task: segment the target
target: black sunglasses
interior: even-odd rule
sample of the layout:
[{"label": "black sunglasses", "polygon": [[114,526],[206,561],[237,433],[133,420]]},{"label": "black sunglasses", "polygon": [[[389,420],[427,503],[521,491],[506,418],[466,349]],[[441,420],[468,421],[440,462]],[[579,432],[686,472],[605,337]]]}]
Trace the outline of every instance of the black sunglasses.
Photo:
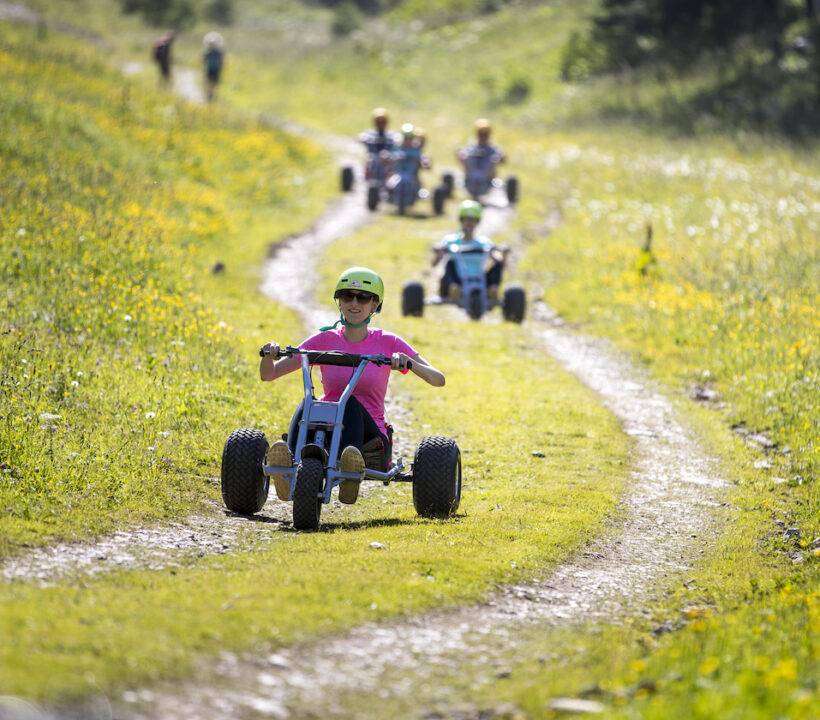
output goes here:
[{"label": "black sunglasses", "polygon": [[376,299],[376,296],[371,293],[363,292],[357,292],[350,290],[342,290],[337,293],[338,298],[346,302],[352,302],[355,298],[361,305]]}]

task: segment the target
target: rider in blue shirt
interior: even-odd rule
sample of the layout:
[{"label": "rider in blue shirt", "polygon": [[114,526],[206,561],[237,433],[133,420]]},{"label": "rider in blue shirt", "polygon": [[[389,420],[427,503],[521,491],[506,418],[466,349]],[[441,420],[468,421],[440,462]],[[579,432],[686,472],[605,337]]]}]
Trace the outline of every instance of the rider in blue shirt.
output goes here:
[{"label": "rider in blue shirt", "polygon": [[[488,297],[494,301],[498,299],[503,270],[509,250],[506,246],[497,246],[486,237],[475,233],[482,214],[482,205],[474,200],[466,200],[460,204],[459,219],[461,226],[461,232],[452,233],[445,236],[440,242],[433,246],[433,258],[432,265],[436,266],[443,258],[454,252],[469,252],[474,250],[489,253],[492,262],[485,272]],[[456,264],[452,257],[448,257],[440,284],[440,297],[456,301],[460,300],[462,280],[458,275]]]}]

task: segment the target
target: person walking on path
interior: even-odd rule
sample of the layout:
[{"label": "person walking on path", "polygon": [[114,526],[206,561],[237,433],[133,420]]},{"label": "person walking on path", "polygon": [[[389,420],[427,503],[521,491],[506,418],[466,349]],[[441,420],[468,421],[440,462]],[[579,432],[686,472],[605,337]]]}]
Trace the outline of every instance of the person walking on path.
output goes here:
[{"label": "person walking on path", "polygon": [[153,59],[157,63],[160,73],[160,82],[166,86],[170,84],[171,79],[172,45],[177,33],[172,30],[161,36],[153,45]]},{"label": "person walking on path", "polygon": [[212,102],[215,96],[216,88],[220,81],[222,71],[224,64],[224,40],[221,34],[215,31],[211,31],[204,36],[203,43],[204,48],[203,55],[204,72],[205,72],[206,95],[208,102]]}]

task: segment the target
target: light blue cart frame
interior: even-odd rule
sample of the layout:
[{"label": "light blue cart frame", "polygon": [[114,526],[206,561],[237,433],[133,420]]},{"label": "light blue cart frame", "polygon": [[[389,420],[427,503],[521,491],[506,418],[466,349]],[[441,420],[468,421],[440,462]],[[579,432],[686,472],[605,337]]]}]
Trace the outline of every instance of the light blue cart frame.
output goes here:
[{"label": "light blue cart frame", "polygon": [[[325,468],[325,478],[324,489],[320,496],[324,505],[330,503],[333,489],[344,480],[379,481],[386,485],[392,482],[413,482],[412,476],[404,473],[403,459],[399,458],[386,472],[366,468],[363,475],[341,471],[338,467],[343,419],[346,406],[368,363],[380,365],[390,365],[391,359],[383,355],[351,355],[335,352],[308,351],[288,347],[280,352],[279,357],[300,355],[304,392],[304,400],[294,452],[294,464],[289,467],[263,464],[264,476],[283,475],[288,479],[290,487],[288,500],[292,500],[296,482],[297,469],[303,458],[310,457],[321,459]],[[312,365],[321,365],[323,356],[328,360],[335,360],[324,364],[348,366],[340,360],[347,358],[358,358],[357,365],[349,364],[355,370],[345,389],[337,402],[316,400],[311,370]],[[329,449],[325,448],[328,431],[331,435]],[[307,442],[310,432],[315,432],[312,442]]]}]

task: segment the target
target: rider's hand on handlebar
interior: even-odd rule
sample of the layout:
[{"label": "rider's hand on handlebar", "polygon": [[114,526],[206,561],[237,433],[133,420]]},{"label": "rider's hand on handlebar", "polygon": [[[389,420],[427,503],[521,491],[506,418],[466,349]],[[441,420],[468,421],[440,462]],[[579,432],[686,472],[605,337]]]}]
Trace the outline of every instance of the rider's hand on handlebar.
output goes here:
[{"label": "rider's hand on handlebar", "polygon": [[397,352],[392,354],[391,361],[391,368],[395,370],[407,371],[411,362],[411,358],[404,353]]},{"label": "rider's hand on handlebar", "polygon": [[268,342],[261,348],[260,353],[263,357],[269,355],[273,357],[274,359],[278,359],[279,355],[280,347],[276,342]]}]

